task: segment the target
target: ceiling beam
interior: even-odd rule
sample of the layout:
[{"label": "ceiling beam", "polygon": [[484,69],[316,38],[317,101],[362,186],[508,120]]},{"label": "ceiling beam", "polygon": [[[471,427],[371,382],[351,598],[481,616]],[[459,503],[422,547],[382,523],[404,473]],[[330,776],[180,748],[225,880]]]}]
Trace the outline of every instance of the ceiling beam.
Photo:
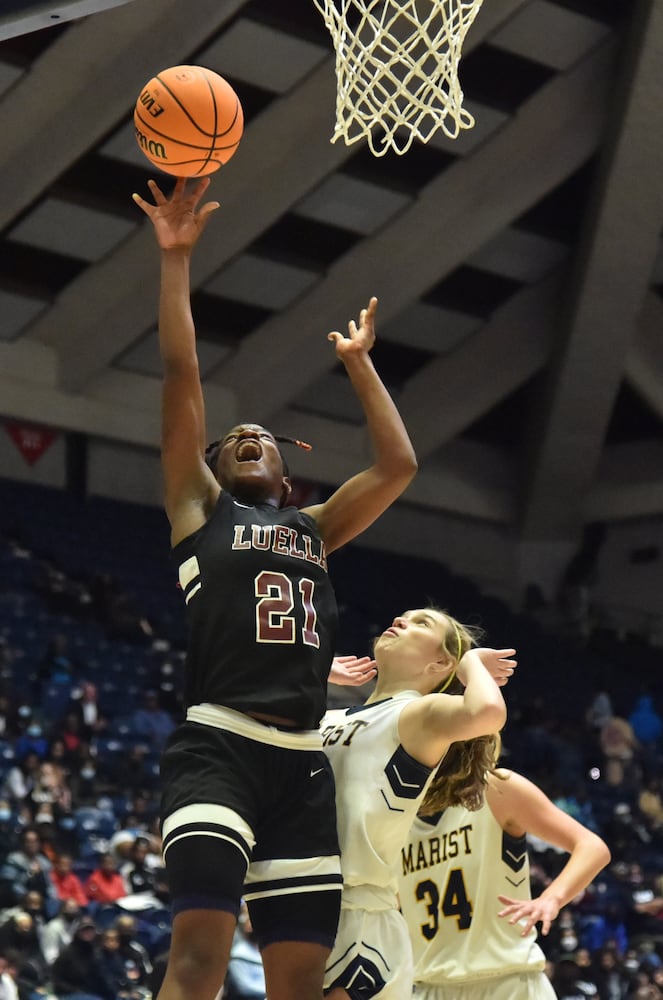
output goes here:
[{"label": "ceiling beam", "polygon": [[[219,174],[223,217],[208,228],[192,265],[192,287],[197,289],[333,170],[338,169],[354,150],[341,142],[330,144],[335,98],[334,59],[328,58],[297,88],[276,101],[247,126],[237,158]],[[42,314],[31,327],[28,335],[58,348],[62,383],[69,391],[80,391],[87,381],[155,324],[158,276],[152,235],[146,222],[141,230],[75,280],[61,294],[51,309]],[[528,0],[502,0],[498,9],[492,4],[484,5],[465,41],[468,54],[523,6]],[[194,23],[209,32],[229,5],[218,5],[216,22],[197,10]],[[93,304],[94,339],[90,335],[91,316],[81,313],[80,299]],[[170,27],[171,36],[177,39],[177,51],[181,53],[182,32]],[[187,17],[186,7],[176,0],[180,16]],[[76,122],[67,122],[67,129],[76,135]],[[89,133],[85,131],[82,149],[89,146]],[[164,53],[160,61],[168,64]],[[152,0],[147,9],[154,11]]]},{"label": "ceiling beam", "polygon": [[152,74],[165,66],[181,62],[183,52],[192,51],[242,7],[247,0],[196,0],[196,16],[179,0],[138,0],[73,24],[43,54],[0,103],[0,134],[2,138],[2,156],[0,160],[0,230],[43,194],[53,182],[113,128],[130,119],[138,92]]},{"label": "ceiling beam", "polygon": [[[462,431],[543,368],[549,359],[555,328],[562,278],[557,272],[533,286],[527,287],[508,300],[475,335],[467,337],[453,353],[437,358],[409,379],[398,400],[399,410],[411,436],[419,461],[423,460]],[[431,420],[431,399],[439,399],[439,407]]]},{"label": "ceiling beam", "polygon": [[658,293],[650,292],[646,297],[639,319],[637,333],[626,358],[625,377],[658,417],[663,419],[663,303]]},{"label": "ceiling beam", "polygon": [[344,329],[349,317],[355,316],[373,293],[380,298],[380,323],[405,312],[409,303],[419,298],[483,244],[583,164],[596,148],[604,121],[606,96],[614,59],[614,44],[611,40],[598,47],[569,73],[557,76],[533,96],[508,123],[478,149],[450,167],[423,189],[414,204],[373,236],[362,241],[331,267],[326,277],[283,314],[276,315],[247,337],[213,380],[240,387],[245,409],[263,421],[335,366],[335,354],[325,336],[329,329]]},{"label": "ceiling beam", "polygon": [[588,492],[595,475],[606,432],[657,251],[663,215],[663,3],[641,0],[633,17],[630,42],[609,106],[614,109],[602,154],[594,196],[579,249],[560,339],[560,348],[551,368],[548,386],[542,398],[541,415],[533,424],[531,469],[522,508],[520,531],[525,538],[567,537],[575,533],[583,522]]}]

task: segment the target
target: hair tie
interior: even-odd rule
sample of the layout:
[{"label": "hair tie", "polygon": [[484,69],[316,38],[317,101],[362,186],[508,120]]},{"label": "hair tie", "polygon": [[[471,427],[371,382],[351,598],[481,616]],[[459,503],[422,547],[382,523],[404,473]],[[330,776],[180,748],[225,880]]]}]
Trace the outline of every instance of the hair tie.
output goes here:
[{"label": "hair tie", "polygon": [[456,639],[457,644],[457,648],[456,661],[459,662],[462,657],[462,638],[458,627],[456,621],[452,618],[447,619],[451,622],[454,632]]},{"label": "hair tie", "polygon": [[274,435],[276,441],[280,443],[287,443],[295,445],[306,451],[312,451],[312,445],[299,439],[294,438],[282,435]]}]

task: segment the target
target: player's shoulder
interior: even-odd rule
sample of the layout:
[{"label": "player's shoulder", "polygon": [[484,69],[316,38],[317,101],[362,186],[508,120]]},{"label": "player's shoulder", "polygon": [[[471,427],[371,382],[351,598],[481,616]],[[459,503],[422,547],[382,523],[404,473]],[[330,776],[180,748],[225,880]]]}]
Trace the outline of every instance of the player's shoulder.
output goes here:
[{"label": "player's shoulder", "polygon": [[502,804],[521,802],[536,794],[538,790],[532,782],[517,772],[507,768],[498,768],[487,776],[486,793],[486,800],[493,812]]}]

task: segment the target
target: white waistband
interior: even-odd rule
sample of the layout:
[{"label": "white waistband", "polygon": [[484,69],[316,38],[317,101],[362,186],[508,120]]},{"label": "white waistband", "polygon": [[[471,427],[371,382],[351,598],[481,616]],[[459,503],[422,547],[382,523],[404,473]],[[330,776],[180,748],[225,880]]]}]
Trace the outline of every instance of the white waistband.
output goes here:
[{"label": "white waistband", "polygon": [[361,910],[376,911],[398,909],[398,900],[394,891],[389,888],[363,884],[353,886],[343,885],[341,908],[351,910]]},{"label": "white waistband", "polygon": [[291,732],[258,721],[240,712],[210,703],[205,703],[189,707],[186,716],[187,720],[225,730],[268,745],[295,750],[322,750],[322,740],[320,732],[304,730]]}]

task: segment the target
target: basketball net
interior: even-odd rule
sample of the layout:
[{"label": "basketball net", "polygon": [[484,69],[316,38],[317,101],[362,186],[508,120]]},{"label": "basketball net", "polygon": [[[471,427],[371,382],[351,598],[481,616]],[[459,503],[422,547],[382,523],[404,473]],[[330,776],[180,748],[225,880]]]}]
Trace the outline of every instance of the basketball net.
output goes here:
[{"label": "basketball net", "polygon": [[342,137],[349,146],[365,136],[374,155],[382,156],[390,149],[399,154],[406,153],[416,137],[426,143],[439,128],[453,140],[461,130],[474,126],[474,117],[462,107],[463,97],[458,71],[463,41],[484,0],[312,0],[323,16],[335,46],[337,87],[336,124],[331,143]]}]

